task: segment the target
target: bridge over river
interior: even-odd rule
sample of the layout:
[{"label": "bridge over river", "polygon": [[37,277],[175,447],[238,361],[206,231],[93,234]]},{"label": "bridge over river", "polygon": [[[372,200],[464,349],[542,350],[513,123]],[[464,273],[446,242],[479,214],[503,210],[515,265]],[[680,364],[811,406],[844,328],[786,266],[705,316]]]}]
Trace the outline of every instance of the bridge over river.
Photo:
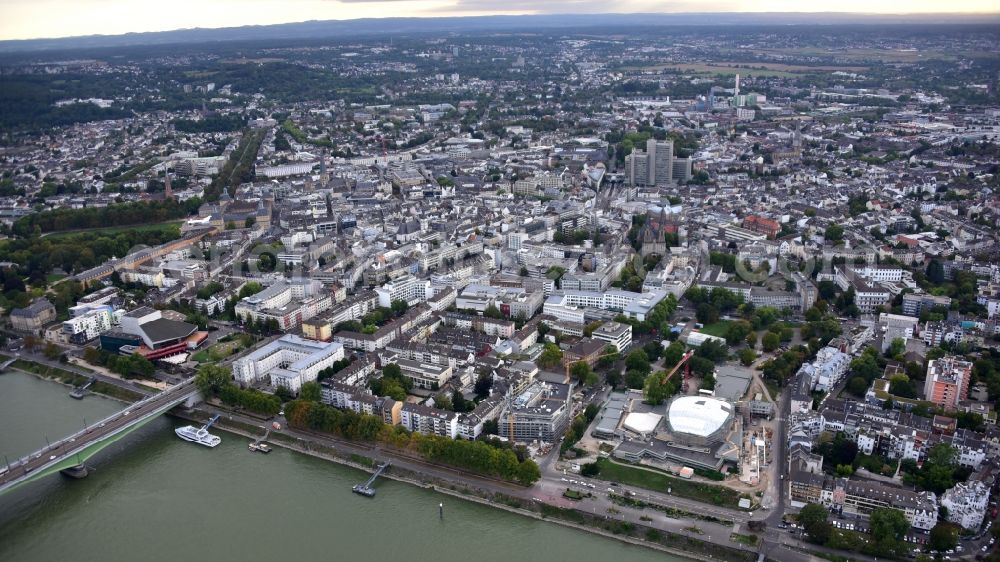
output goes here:
[{"label": "bridge over river", "polygon": [[125,409],[93,424],[78,432],[48,445],[42,449],[0,468],[0,495],[20,485],[60,471],[74,471],[78,474],[85,475],[84,462],[106,447],[163,413],[197,395],[194,379],[189,379],[181,383],[130,405]]}]

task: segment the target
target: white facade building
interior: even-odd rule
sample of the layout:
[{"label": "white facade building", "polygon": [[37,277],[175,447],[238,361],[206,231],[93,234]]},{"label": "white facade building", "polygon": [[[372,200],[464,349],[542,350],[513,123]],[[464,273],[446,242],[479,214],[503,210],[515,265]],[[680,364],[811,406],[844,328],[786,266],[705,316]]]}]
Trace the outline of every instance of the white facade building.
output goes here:
[{"label": "white facade building", "polygon": [[282,386],[294,393],[298,392],[302,384],[316,380],[319,372],[344,358],[344,348],[340,343],[309,340],[293,335],[286,335],[235,361],[232,367],[234,379],[242,386],[250,386],[269,376],[274,387]]},{"label": "white facade building", "polygon": [[982,481],[971,481],[957,484],[945,492],[941,500],[941,505],[948,509],[947,520],[966,529],[974,531],[979,529],[983,522],[986,512],[990,495],[990,489]]}]

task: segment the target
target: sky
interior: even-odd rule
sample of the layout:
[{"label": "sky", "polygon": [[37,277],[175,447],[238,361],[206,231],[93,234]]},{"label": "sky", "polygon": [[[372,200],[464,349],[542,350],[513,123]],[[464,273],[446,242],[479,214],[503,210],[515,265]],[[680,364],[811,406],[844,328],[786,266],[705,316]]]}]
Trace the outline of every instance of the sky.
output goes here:
[{"label": "sky", "polygon": [[995,13],[1000,10],[997,0],[962,0],[952,3],[943,3],[938,0],[781,0],[668,0],[413,0],[136,0],[0,0],[0,39],[50,38],[98,34],[111,35],[136,32],[194,28],[212,28],[297,22],[311,20],[353,19],[358,18],[585,13],[756,12],[838,12],[890,14],[937,13],[947,10],[953,13]]}]

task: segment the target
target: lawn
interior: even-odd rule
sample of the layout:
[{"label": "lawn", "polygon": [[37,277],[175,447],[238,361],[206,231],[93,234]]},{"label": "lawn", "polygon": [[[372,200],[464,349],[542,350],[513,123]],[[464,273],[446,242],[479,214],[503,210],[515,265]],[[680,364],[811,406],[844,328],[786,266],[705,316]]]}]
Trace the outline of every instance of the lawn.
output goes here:
[{"label": "lawn", "polygon": [[[179,238],[179,228],[185,221],[170,221],[166,222],[142,225],[124,226],[116,226],[104,228],[92,229],[83,229],[86,233],[101,234],[114,234],[126,231],[163,231],[169,229],[177,229],[177,234]],[[45,235],[46,238],[56,239],[63,236],[67,236],[79,234],[82,230],[66,230],[68,231],[54,232]]]},{"label": "lawn", "polygon": [[601,457],[596,462],[600,470],[599,474],[602,479],[621,483],[661,492],[668,492],[686,498],[729,508],[737,508],[740,494],[734,490],[720,486],[712,485],[680,479],[658,471],[618,463]]},{"label": "lawn", "polygon": [[704,334],[719,337],[725,337],[725,335],[731,322],[727,320],[723,320],[715,323],[706,325],[698,331]]},{"label": "lawn", "polygon": [[243,346],[241,341],[237,340],[221,341],[205,349],[199,351],[191,356],[191,360],[201,363],[222,361],[224,359],[242,350]]},{"label": "lawn", "polygon": [[732,533],[730,537],[731,540],[751,547],[755,547],[759,542],[759,537],[756,535],[748,535],[737,533]]}]

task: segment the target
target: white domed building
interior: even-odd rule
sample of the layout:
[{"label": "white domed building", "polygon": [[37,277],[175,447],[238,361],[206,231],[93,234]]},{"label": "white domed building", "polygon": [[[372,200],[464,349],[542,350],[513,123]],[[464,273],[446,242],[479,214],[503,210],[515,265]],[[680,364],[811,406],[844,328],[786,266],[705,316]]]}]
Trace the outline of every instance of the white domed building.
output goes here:
[{"label": "white domed building", "polygon": [[666,420],[666,428],[676,441],[691,444],[707,444],[719,440],[732,425],[734,414],[734,406],[725,400],[709,396],[679,396],[668,402]]},{"label": "white domed building", "polygon": [[[655,428],[649,428],[648,424],[634,424],[645,431],[635,431],[615,449],[614,455],[625,460],[636,461],[647,458],[709,469],[718,469],[726,462],[738,464],[742,429],[734,405],[729,401],[711,396],[676,396],[667,403],[662,420]],[[625,428],[630,430],[629,418],[626,418]],[[644,422],[650,417],[646,414],[640,414]]]}]

